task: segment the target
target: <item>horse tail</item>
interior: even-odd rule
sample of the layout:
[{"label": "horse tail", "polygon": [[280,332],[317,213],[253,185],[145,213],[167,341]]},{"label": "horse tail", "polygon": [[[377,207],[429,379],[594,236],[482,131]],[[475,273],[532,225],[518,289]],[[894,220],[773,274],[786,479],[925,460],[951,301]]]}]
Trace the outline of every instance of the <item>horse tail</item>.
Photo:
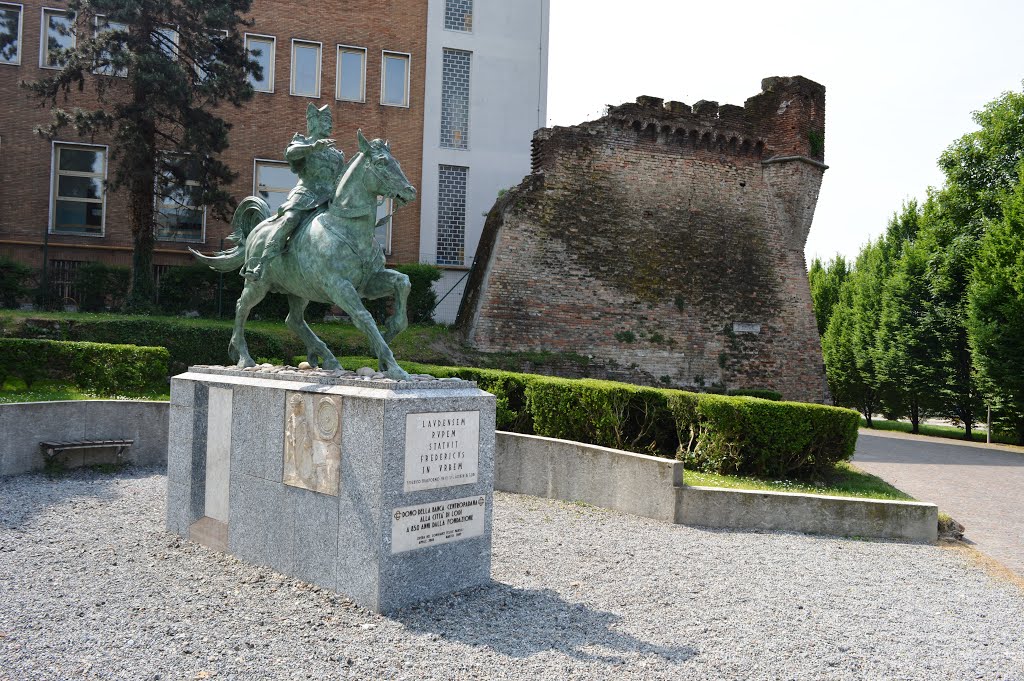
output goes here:
[{"label": "horse tail", "polygon": [[271,216],[272,212],[269,206],[262,198],[255,196],[249,196],[240,203],[233,216],[231,223],[234,229],[227,238],[237,244],[231,248],[217,253],[212,256],[206,256],[189,247],[189,250],[199,261],[218,271],[227,272],[240,269],[246,263],[245,246],[247,237],[256,226]]}]

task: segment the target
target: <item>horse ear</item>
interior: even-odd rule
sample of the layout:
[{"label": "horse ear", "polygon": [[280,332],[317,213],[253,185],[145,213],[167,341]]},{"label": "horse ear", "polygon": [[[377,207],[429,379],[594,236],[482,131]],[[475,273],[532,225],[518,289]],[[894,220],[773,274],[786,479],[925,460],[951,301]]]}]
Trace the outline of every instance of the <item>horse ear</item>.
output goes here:
[{"label": "horse ear", "polygon": [[386,139],[384,143],[384,145],[390,152],[390,141]]},{"label": "horse ear", "polygon": [[368,142],[361,132],[361,129],[357,129],[357,137],[359,148],[361,152],[366,153],[370,151],[370,146]]}]

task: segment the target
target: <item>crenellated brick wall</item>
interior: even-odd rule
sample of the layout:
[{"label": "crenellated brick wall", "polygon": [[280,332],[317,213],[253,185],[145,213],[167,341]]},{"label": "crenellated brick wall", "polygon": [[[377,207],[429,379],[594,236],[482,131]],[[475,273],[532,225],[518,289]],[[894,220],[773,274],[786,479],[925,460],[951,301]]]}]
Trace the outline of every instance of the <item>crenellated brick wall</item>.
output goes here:
[{"label": "crenellated brick wall", "polygon": [[471,346],[487,351],[569,351],[592,357],[602,374],[639,383],[682,387],[771,388],[794,400],[823,401],[825,385],[822,357],[808,287],[803,252],[824,170],[824,86],[799,77],[764,79],[761,92],[741,107],[702,101],[692,106],[649,97],[611,108],[603,118],[571,127],[539,130],[534,137],[533,173],[501,198],[489,214],[457,324]]}]

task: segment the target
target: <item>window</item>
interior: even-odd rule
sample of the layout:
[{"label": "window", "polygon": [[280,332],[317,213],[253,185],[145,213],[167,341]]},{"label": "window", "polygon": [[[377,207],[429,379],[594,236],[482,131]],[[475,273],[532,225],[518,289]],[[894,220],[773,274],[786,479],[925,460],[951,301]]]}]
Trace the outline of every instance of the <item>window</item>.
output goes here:
[{"label": "window", "polygon": [[366,49],[339,45],[338,50],[337,80],[336,87],[336,99],[346,101],[361,102],[365,101],[365,71]]},{"label": "window", "polygon": [[438,265],[463,265],[465,253],[466,196],[468,167],[440,165],[438,177],[438,204],[436,261]]},{"label": "window", "polygon": [[320,98],[321,62],[321,43],[315,42],[292,40],[292,55],[291,94],[316,98]]},{"label": "window", "polygon": [[445,29],[451,30],[468,32],[472,31],[473,7],[473,0],[445,0],[445,8],[444,17]]},{"label": "window", "polygon": [[106,154],[106,147],[55,143],[53,154],[53,168],[50,231],[56,233],[102,236],[104,231]]},{"label": "window", "polygon": [[21,63],[22,24],[23,7],[19,4],[0,3],[0,64],[8,64],[17,65]]},{"label": "window", "polygon": [[[95,17],[95,28],[94,33],[97,38],[103,33],[111,31],[128,31],[127,24],[108,20],[105,16],[99,15]],[[100,64],[97,67],[94,72],[98,74],[107,75],[115,75],[121,77],[127,77],[127,66],[116,70],[109,62],[110,56],[105,50],[102,54],[98,55],[97,60]]]},{"label": "window", "polygon": [[254,193],[264,199],[268,204],[272,212],[276,212],[279,207],[283,204],[288,194],[298,183],[298,178],[290,169],[286,162],[256,160],[255,165]]},{"label": "window", "polygon": [[68,17],[66,10],[56,9],[43,9],[42,18],[41,59],[40,66],[44,68],[62,68],[64,61],[60,54],[60,50],[74,49],[76,42],[74,19]]},{"label": "window", "polygon": [[391,255],[392,217],[393,209],[393,199],[390,198],[378,197],[377,215],[377,224],[374,235],[377,242],[381,244],[385,254]]},{"label": "window", "polygon": [[381,104],[383,105],[409,107],[409,62],[410,58],[408,54],[389,52],[383,52],[382,65],[382,79]]},{"label": "window", "polygon": [[258,62],[262,69],[262,76],[258,79],[250,74],[249,81],[255,91],[272,93],[274,89],[276,46],[276,39],[271,36],[251,35],[246,33],[245,40],[246,49],[254,60]]},{"label": "window", "polygon": [[468,149],[469,92],[470,82],[471,52],[445,48],[443,52],[442,74],[441,133],[440,145],[445,148]]},{"label": "window", "polygon": [[204,239],[205,209],[193,201],[192,188],[197,187],[198,168],[193,160],[185,156],[176,156],[168,160],[178,168],[185,179],[183,184],[169,172],[165,173],[163,187],[159,186],[155,204],[156,239],[163,240],[202,242]]}]

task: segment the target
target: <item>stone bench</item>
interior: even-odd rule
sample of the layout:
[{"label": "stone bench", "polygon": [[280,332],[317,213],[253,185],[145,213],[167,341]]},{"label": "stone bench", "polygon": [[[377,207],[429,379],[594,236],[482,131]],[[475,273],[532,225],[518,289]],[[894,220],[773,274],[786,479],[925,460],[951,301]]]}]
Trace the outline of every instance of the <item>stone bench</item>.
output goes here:
[{"label": "stone bench", "polygon": [[[120,464],[124,453],[133,445],[134,439],[106,439],[100,440],[48,441],[40,441],[39,446],[47,465],[53,462],[64,452],[79,450],[92,450],[99,449],[113,451],[114,455],[113,461],[107,460],[91,460],[87,463],[94,464],[111,463]],[[77,465],[85,465],[84,456],[81,461],[69,463],[70,467]]]}]

